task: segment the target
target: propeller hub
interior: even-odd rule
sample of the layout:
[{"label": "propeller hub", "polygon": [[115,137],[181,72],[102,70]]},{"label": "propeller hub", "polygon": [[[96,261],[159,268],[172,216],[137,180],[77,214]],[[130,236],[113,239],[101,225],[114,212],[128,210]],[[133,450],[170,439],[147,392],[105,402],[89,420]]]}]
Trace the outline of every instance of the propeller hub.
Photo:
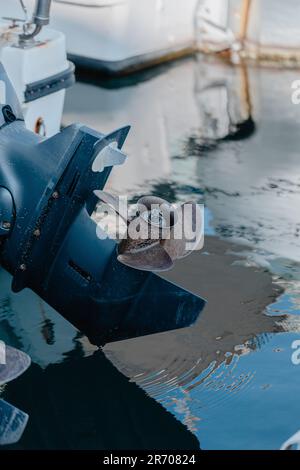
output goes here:
[{"label": "propeller hub", "polygon": [[155,208],[150,211],[146,211],[141,214],[142,219],[148,223],[149,225],[153,225],[160,228],[165,228],[167,227],[167,223],[164,217],[164,216],[163,212],[159,209]]}]

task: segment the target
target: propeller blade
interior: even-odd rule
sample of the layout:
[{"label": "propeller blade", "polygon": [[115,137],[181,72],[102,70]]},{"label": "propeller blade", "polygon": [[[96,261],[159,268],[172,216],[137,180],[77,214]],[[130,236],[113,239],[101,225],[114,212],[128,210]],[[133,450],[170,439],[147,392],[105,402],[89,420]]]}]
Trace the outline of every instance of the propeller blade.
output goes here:
[{"label": "propeller blade", "polygon": [[155,196],[150,195],[148,196],[144,196],[139,199],[137,203],[138,205],[139,206],[143,206],[147,208],[145,209],[151,210],[151,206],[156,205],[165,205],[169,206],[170,205],[167,201],[162,198]]},{"label": "propeller blade", "polygon": [[125,238],[123,238],[119,244],[118,249],[118,253],[123,255],[127,255],[134,254],[140,252],[144,253],[145,249],[149,248],[153,245],[159,244],[161,231],[160,227],[156,226],[152,228],[147,221],[142,216],[138,216],[129,222],[127,232]]},{"label": "propeller blade", "polygon": [[100,201],[108,205],[113,208],[118,215],[119,215],[126,223],[128,219],[127,216],[127,210],[124,210],[124,214],[123,211],[119,209],[123,207],[120,205],[120,201],[119,197],[112,195],[109,193],[105,191],[101,190],[95,190],[94,193]]},{"label": "propeller blade", "polygon": [[119,262],[129,267],[140,270],[157,272],[169,270],[173,266],[173,262],[169,255],[164,249],[158,241],[156,244],[152,244],[150,247],[134,252],[129,253],[119,254],[117,258]]},{"label": "propeller blade", "polygon": [[13,444],[19,441],[23,433],[28,421],[28,415],[17,408],[11,405],[4,400],[0,400],[0,445],[6,445]]},{"label": "propeller blade", "polygon": [[169,255],[172,260],[183,258],[189,255],[193,251],[198,248],[203,238],[202,232],[201,228],[197,233],[196,231],[200,221],[202,221],[202,213],[200,208],[196,203],[188,202],[181,205],[177,210],[178,219],[175,225],[172,227],[170,237],[169,239],[162,240],[162,245]]},{"label": "propeller blade", "polygon": [[27,370],[31,363],[30,357],[25,353],[9,346],[5,346],[5,364],[0,364],[0,385],[7,383],[15,379]]},{"label": "propeller blade", "polygon": [[175,224],[176,216],[176,211],[172,205],[168,202],[160,197],[152,196],[144,196],[138,200],[137,205],[141,214],[147,210],[150,214],[147,221],[151,224],[158,225],[159,221],[154,219],[157,217],[151,217],[151,211],[153,211],[153,208],[159,206],[159,210],[164,221],[164,227],[169,227]]}]

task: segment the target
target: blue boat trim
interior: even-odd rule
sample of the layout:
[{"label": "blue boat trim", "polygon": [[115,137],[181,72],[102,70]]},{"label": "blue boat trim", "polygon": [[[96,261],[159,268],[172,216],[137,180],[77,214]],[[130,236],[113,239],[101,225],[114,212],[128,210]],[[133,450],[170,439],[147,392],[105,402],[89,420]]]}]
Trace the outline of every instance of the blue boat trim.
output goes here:
[{"label": "blue boat trim", "polygon": [[25,103],[33,101],[40,98],[67,88],[71,86],[75,83],[75,67],[73,63],[69,61],[68,64],[68,68],[64,71],[47,78],[28,84],[24,93]]}]

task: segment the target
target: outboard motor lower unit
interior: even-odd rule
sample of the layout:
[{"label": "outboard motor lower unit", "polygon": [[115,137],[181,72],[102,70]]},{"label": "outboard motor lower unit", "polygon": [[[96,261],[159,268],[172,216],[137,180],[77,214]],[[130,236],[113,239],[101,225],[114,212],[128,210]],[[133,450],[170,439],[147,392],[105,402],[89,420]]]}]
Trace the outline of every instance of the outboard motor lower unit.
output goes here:
[{"label": "outboard motor lower unit", "polygon": [[6,90],[6,103],[0,106],[0,258],[2,266],[13,276],[12,290],[16,292],[29,287],[86,335],[97,346],[107,342],[189,326],[196,320],[204,305],[204,300],[148,271],[143,271],[126,266],[117,260],[117,242],[107,237],[99,237],[99,228],[91,216],[98,200],[94,192],[103,189],[113,166],[122,164],[126,158],[121,149],[130,128],[124,127],[106,136],[81,125],[71,125],[49,139],[44,139],[25,128],[22,114],[11,85],[1,65],[0,79]]}]

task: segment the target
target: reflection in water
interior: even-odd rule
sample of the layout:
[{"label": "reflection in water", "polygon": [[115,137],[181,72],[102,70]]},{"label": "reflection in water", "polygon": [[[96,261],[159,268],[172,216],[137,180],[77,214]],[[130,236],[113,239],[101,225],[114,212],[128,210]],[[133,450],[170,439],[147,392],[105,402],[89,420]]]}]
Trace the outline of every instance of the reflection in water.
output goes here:
[{"label": "reflection in water", "polygon": [[[194,292],[201,291],[208,302],[206,308],[194,327],[177,332],[173,332],[108,345],[104,349],[109,358],[127,375],[144,388],[154,397],[163,400],[178,387],[187,391],[197,387],[209,388],[208,383],[215,383],[216,388],[228,392],[231,384],[233,390],[239,389],[239,378],[234,375],[235,364],[239,357],[261,348],[267,337],[265,333],[281,332],[280,317],[275,320],[259,314],[277,294],[268,274],[253,268],[246,267],[234,264],[238,258],[234,255],[229,255],[228,250],[239,249],[236,246],[207,237],[205,243],[205,252],[194,253],[189,260],[181,260],[172,272],[163,275],[168,279],[181,284]],[[240,284],[238,292],[232,292],[232,287]],[[251,377],[254,371],[246,371],[244,375]],[[227,378],[233,381],[227,383]]]},{"label": "reflection in water", "polygon": [[158,404],[116,370],[100,351],[87,358],[81,358],[82,352],[78,348],[62,363],[48,366],[44,371],[37,365],[33,365],[26,374],[7,388],[4,394],[5,397],[27,410],[31,410],[29,423],[21,440],[12,448],[19,449],[162,449],[196,449],[200,447],[196,438],[178,421]]},{"label": "reflection in water", "polygon": [[[300,415],[299,404],[295,398],[300,384],[290,357],[290,344],[299,334],[299,304],[300,257],[298,230],[299,185],[298,130],[300,117],[296,106],[290,104],[290,82],[296,78],[294,72],[229,66],[223,62],[199,58],[179,61],[139,79],[104,87],[80,83],[68,91],[64,124],[79,120],[103,131],[129,123],[133,125],[126,149],[129,154],[128,165],[113,170],[111,189],[118,193],[128,191],[132,194],[157,194],[172,202],[194,200],[206,204],[207,233],[227,238],[226,241],[207,235],[203,250],[180,262],[166,277],[209,300],[206,308],[194,327],[107,345],[104,349],[105,354],[118,369],[173,413],[196,435],[204,448],[276,448],[298,428],[295,417]],[[23,293],[22,301],[8,295],[8,282],[1,276],[1,334],[14,338],[46,372],[35,366],[29,383],[44,381],[43,390],[52,387],[55,393],[49,401],[69,406],[64,423],[68,432],[54,434],[58,423],[53,421],[47,394],[37,409],[27,394],[22,397],[17,383],[7,388],[7,398],[17,393],[21,406],[37,415],[50,416],[49,433],[38,445],[44,447],[46,439],[54,439],[56,447],[119,445],[120,436],[126,437],[130,420],[125,413],[127,403],[117,404],[118,424],[115,415],[106,440],[109,407],[119,400],[118,389],[130,385],[136,393],[144,393],[130,383],[101,355],[83,359],[82,355],[90,355],[94,349],[68,323],[45,305],[45,313]],[[89,428],[85,442],[71,430],[80,391],[90,406],[100,410],[96,425],[89,408],[79,408],[78,424],[85,418],[94,428],[93,440]],[[145,425],[138,421],[135,429],[142,448],[142,438],[160,429],[160,420]],[[22,446],[32,447],[37,434],[31,427]],[[152,413],[144,394],[138,413]],[[78,395],[69,389],[68,373]],[[97,360],[101,362],[101,373],[95,375]],[[76,360],[81,364],[75,381]],[[179,442],[170,434],[174,448]],[[100,412],[105,418],[100,430]],[[275,300],[284,287],[285,293]],[[37,416],[33,425],[39,427]]]},{"label": "reflection in water", "polygon": [[12,444],[18,441],[23,433],[27,423],[28,419],[28,415],[0,398],[0,446]]},{"label": "reflection in water", "polygon": [[[137,187],[142,187],[147,181],[162,178],[169,178],[172,174],[172,161],[170,157],[170,144],[176,152],[175,144],[184,136],[189,136],[192,129],[197,130],[198,112],[193,93],[195,82],[193,61],[183,60],[177,67],[174,63],[169,68],[161,67],[153,77],[153,71],[142,75],[144,80],[131,86],[126,80],[126,86],[120,86],[120,82],[116,83],[117,88],[101,87],[83,82],[76,85],[67,97],[67,104],[63,120],[64,124],[69,124],[74,118],[82,121],[98,130],[102,126],[102,132],[109,132],[110,126],[120,127],[121,123],[128,122],[132,127],[126,142],[125,150],[130,157],[121,169],[114,168],[109,180],[108,184],[119,192],[126,191],[133,193]],[[183,111],[189,109],[188,114]]]},{"label": "reflection in water", "polygon": [[[0,400],[0,446],[16,443],[20,438],[26,426],[28,419],[28,415],[14,406],[1,399]],[[31,361],[30,357],[23,352],[9,346],[2,343],[0,346],[1,347],[0,368],[0,393],[5,385],[23,374],[30,365]]]},{"label": "reflection in water", "polygon": [[0,335],[1,339],[12,345],[19,348],[27,353],[35,363],[39,364],[41,367],[45,367],[49,364],[63,361],[65,355],[74,348],[75,341],[77,334],[77,330],[53,309],[40,300],[38,296],[28,289],[26,289],[16,295],[11,292],[11,276],[3,270],[0,270],[0,283],[1,287],[0,298]]},{"label": "reflection in water", "polygon": [[[208,221],[207,232],[227,238],[230,244],[206,237],[204,250],[168,274],[168,278],[195,292],[199,291],[209,301],[206,309],[194,328],[106,346],[105,352],[118,368],[171,410],[198,435],[207,447],[232,448],[267,447],[274,448],[279,446],[286,430],[293,432],[292,413],[286,412],[278,427],[273,409],[269,409],[260,391],[268,393],[268,403],[280,409],[283,405],[276,394],[281,378],[269,377],[278,358],[276,342],[289,341],[290,334],[272,336],[279,331],[291,331],[297,311],[288,305],[283,309],[275,303],[278,315],[268,308],[269,317],[261,314],[286,285],[282,280],[293,273],[291,284],[295,287],[295,273],[299,271],[299,246],[297,208],[299,204],[298,177],[299,169],[297,129],[299,125],[299,112],[290,102],[290,84],[297,77],[294,71],[249,68],[242,64],[236,68],[222,61],[201,57],[197,60],[188,59],[158,71],[157,75],[110,88],[79,83],[68,92],[65,122],[70,122],[80,115],[92,125],[106,129],[132,122],[132,129],[126,150],[129,155],[130,167],[116,169],[111,185],[116,192],[157,194],[171,201],[185,201],[189,198],[205,203]],[[250,409],[259,398],[263,418],[276,428],[276,437],[260,428],[259,420],[249,429]],[[284,393],[289,396],[291,378],[288,356],[281,372],[289,384]],[[233,439],[226,442],[223,434],[225,412]],[[272,287],[269,275],[257,269],[258,265],[273,272],[276,282]],[[243,421],[235,417],[235,409],[245,416]],[[291,409],[299,409],[290,396]],[[218,440],[216,425],[221,432]]]},{"label": "reflection in water", "polygon": [[[213,214],[214,218],[213,222],[216,232],[223,236],[238,239],[244,243],[250,243],[262,254],[270,253],[270,258],[274,255],[289,258],[299,262],[300,258],[300,247],[298,234],[299,222],[296,211],[299,204],[299,179],[298,138],[299,114],[296,106],[292,105],[290,98],[290,85],[295,77],[295,72],[289,71],[260,70],[249,68],[249,95],[252,105],[252,117],[256,123],[256,132],[246,141],[233,142],[220,146],[208,163],[198,158],[196,171],[199,176],[199,185],[205,188],[205,202]],[[232,90],[237,89],[232,77],[229,81]],[[223,75],[227,69],[224,65],[219,72]]]},{"label": "reflection in water", "polygon": [[295,67],[299,60],[299,38],[300,34],[298,21],[299,13],[299,2],[295,0],[289,0],[285,2],[278,0],[200,0],[197,15],[197,31],[198,47],[207,52],[223,51],[235,61],[241,57],[236,53],[242,50],[241,56],[253,60],[259,60],[263,63],[283,64]]},{"label": "reflection in water", "polygon": [[[132,86],[119,87],[115,89],[102,88],[79,82],[67,95],[67,104],[64,122],[68,123],[81,116],[88,124],[108,131],[110,126],[120,126],[126,122],[132,122],[132,128],[125,151],[129,153],[128,165],[114,169],[110,185],[118,192],[128,190],[132,193],[150,191],[153,184],[170,185],[178,184],[176,199],[182,199],[191,193],[196,200],[203,200],[213,216],[214,230],[221,235],[252,244],[264,254],[265,252],[300,261],[299,226],[297,211],[300,201],[299,185],[298,132],[300,117],[297,106],[293,105],[290,98],[290,85],[297,77],[297,72],[290,70],[264,69],[242,66],[234,67],[224,62],[199,57],[198,61],[189,58],[161,72],[157,76]],[[168,194],[159,193],[169,199]]]},{"label": "reflection in water", "polygon": [[44,302],[39,297],[39,302],[41,314],[43,319],[43,322],[41,326],[41,332],[45,340],[48,345],[53,345],[55,342],[55,327],[54,322],[51,321],[46,315],[47,315],[45,310]]}]

